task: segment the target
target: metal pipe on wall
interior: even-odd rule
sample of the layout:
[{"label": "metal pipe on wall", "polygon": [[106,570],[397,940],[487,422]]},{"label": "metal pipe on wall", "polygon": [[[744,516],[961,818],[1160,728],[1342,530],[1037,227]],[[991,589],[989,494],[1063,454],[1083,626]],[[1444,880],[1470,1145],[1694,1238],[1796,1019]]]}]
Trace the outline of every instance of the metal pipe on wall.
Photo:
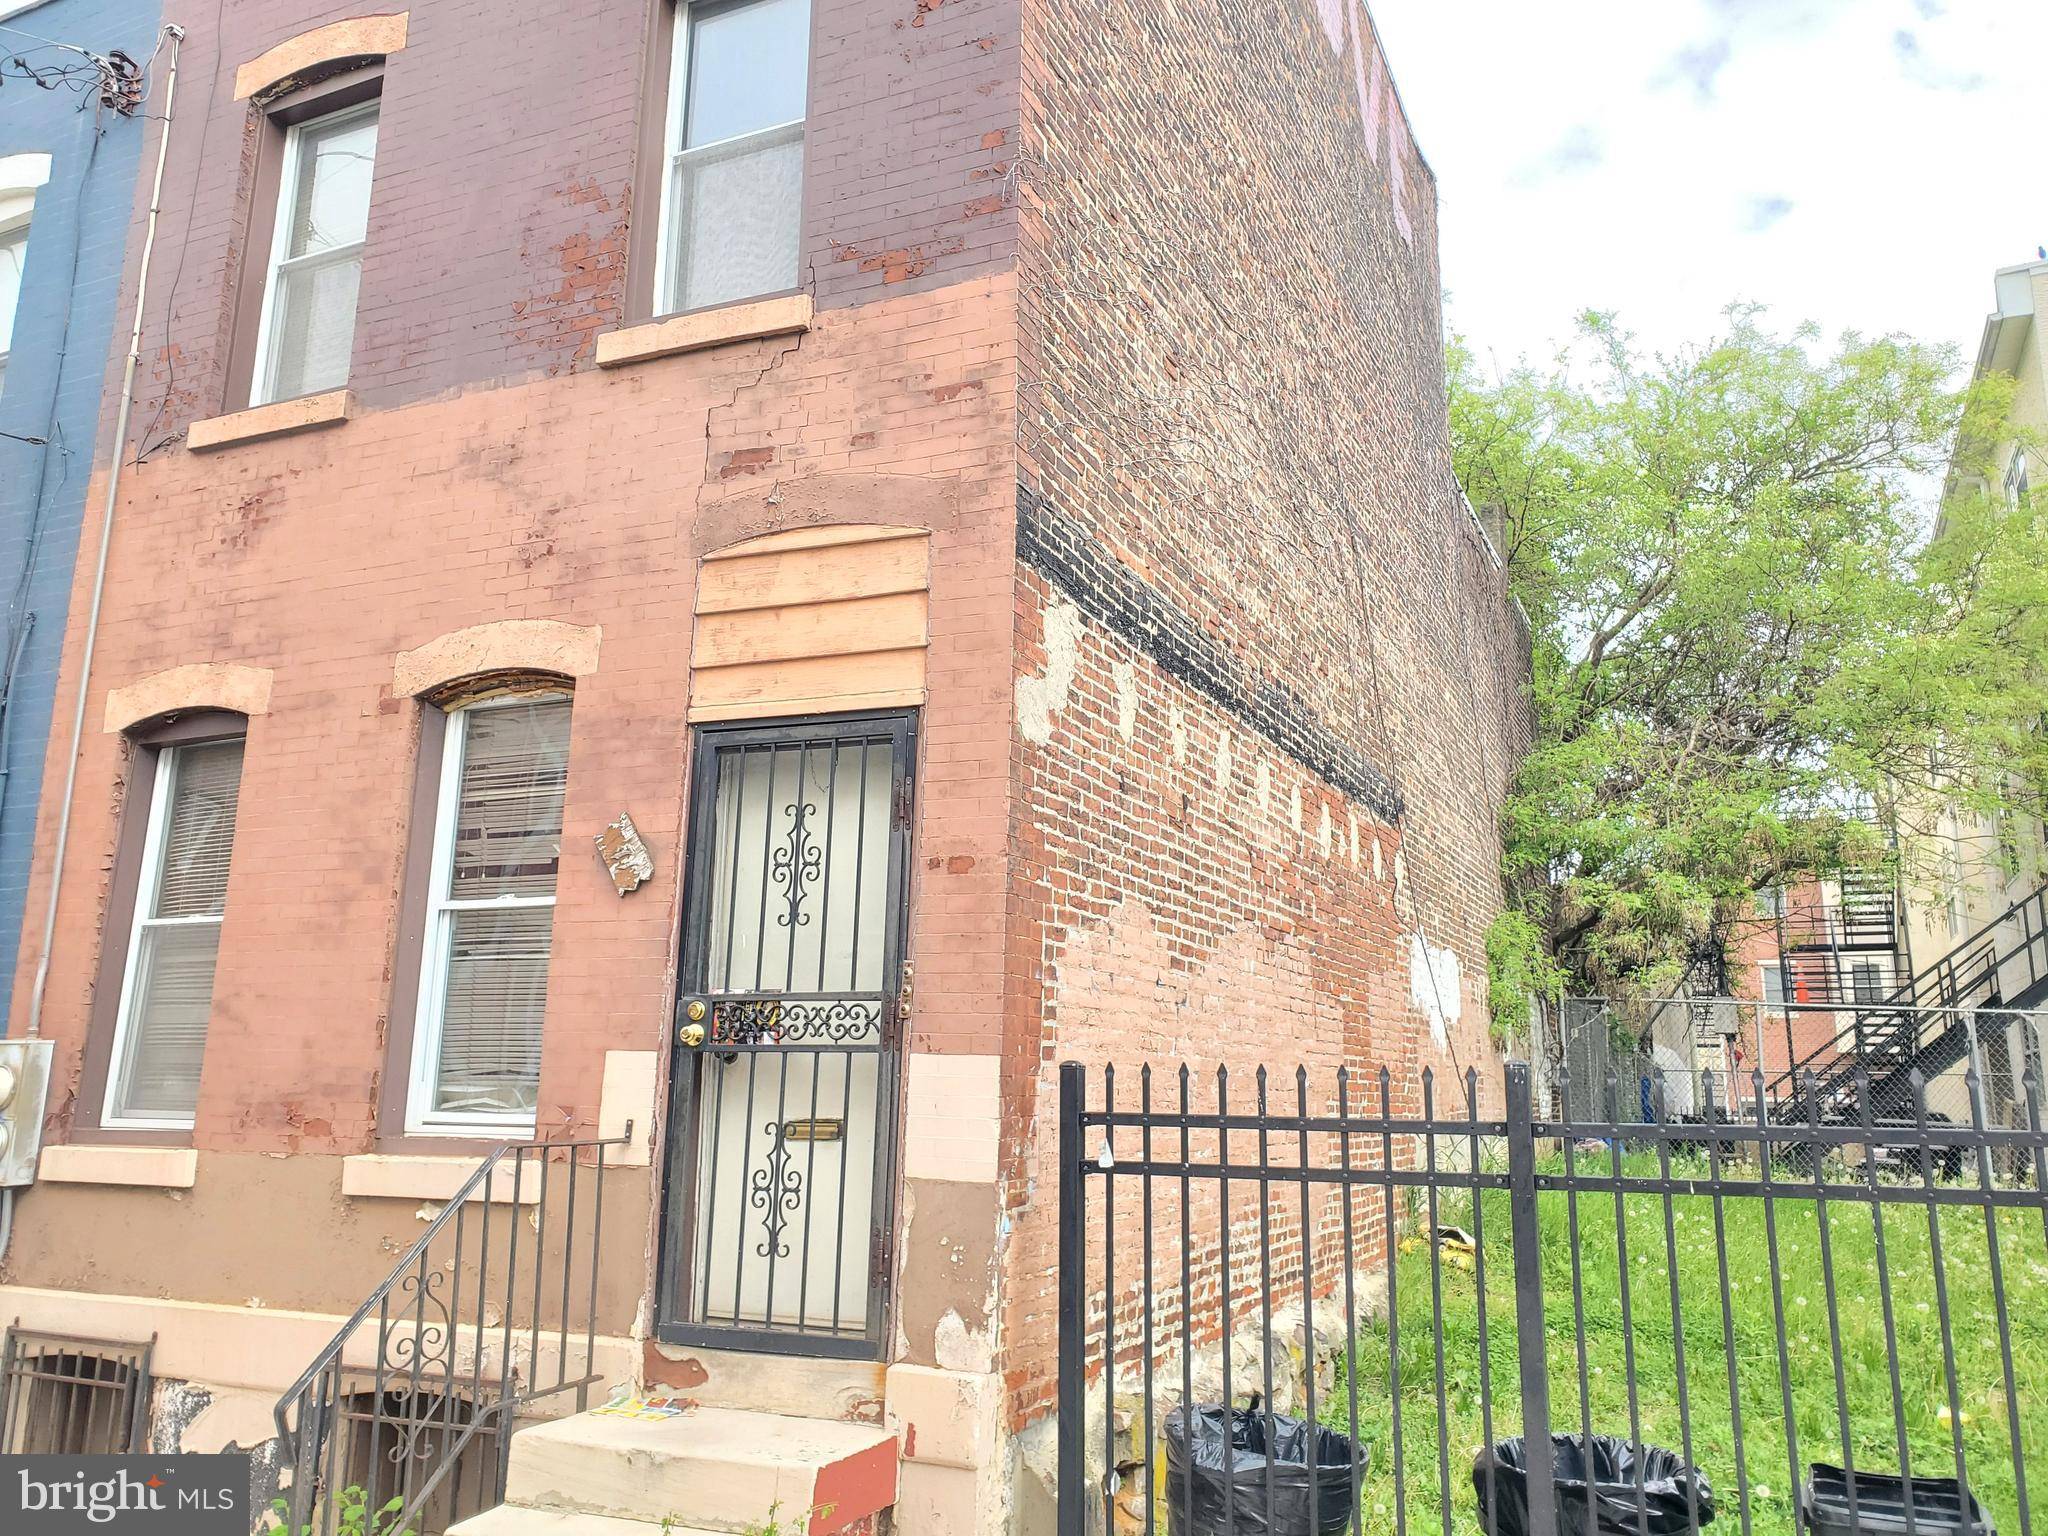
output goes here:
[{"label": "metal pipe on wall", "polygon": [[29,1037],[39,1036],[62,885],[70,821],[75,798],[78,764],[116,509],[124,462],[142,339],[149,270],[161,205],[162,188],[174,113],[179,53],[186,32],[176,24],[166,24],[162,33],[170,42],[163,116],[139,270],[130,342],[125,363],[87,625],[82,648],[63,793],[61,798],[47,902],[26,1030]]}]

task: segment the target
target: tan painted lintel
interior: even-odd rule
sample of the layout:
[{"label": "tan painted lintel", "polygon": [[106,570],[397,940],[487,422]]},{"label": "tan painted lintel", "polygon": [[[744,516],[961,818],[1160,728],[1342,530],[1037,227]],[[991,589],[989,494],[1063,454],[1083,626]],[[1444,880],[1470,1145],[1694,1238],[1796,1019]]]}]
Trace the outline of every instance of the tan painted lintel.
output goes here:
[{"label": "tan painted lintel", "polygon": [[236,68],[233,100],[245,100],[309,69],[354,58],[381,57],[404,49],[407,39],[409,11],[344,19],[315,27],[281,43]]},{"label": "tan painted lintel", "polygon": [[237,411],[191,423],[186,432],[187,447],[195,451],[205,451],[344,422],[353,414],[353,398],[350,390],[342,389]]},{"label": "tan painted lintel", "polygon": [[225,709],[250,717],[267,713],[273,678],[272,668],[220,661],[216,663],[191,663],[172,667],[108,691],[102,728],[109,733],[124,730],[155,716],[176,711],[203,708]]},{"label": "tan painted lintel", "polygon": [[603,333],[597,339],[596,361],[600,367],[615,367],[720,345],[808,331],[815,313],[811,295],[800,293],[690,313]]}]

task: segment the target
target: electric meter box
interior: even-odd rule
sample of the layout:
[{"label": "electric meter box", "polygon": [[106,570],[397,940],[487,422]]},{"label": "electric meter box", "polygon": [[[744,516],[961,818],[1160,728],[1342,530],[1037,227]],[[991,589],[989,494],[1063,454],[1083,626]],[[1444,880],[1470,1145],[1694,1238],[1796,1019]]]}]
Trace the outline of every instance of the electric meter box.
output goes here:
[{"label": "electric meter box", "polygon": [[35,1180],[53,1053],[53,1042],[45,1039],[0,1039],[0,1188],[30,1185]]}]

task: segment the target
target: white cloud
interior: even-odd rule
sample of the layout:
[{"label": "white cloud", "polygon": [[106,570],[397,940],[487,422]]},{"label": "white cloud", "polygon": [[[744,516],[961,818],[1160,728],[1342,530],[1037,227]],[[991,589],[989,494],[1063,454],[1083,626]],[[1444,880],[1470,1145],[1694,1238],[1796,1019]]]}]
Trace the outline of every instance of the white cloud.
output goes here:
[{"label": "white cloud", "polygon": [[1571,6],[1530,6],[1510,0],[1379,0],[1373,9],[1420,144],[1440,180],[1444,273],[1453,327],[1502,360],[1547,356],[1585,308],[1611,309],[1650,346],[1668,347],[1709,333],[1730,300],[1764,302],[1783,323],[1812,318],[1830,330],[1903,331],[1973,351],[1996,267],[2028,259],[2048,237],[2048,202],[2038,194],[2038,69],[2048,54],[2048,5],[1979,0],[1579,0]]}]

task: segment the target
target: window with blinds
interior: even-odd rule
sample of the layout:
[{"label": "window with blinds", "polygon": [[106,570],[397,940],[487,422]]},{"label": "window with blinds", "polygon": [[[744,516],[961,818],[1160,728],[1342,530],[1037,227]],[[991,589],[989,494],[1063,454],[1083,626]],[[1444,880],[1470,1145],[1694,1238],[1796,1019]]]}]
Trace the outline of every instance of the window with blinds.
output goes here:
[{"label": "window with blinds", "polygon": [[245,743],[238,739],[167,748],[158,754],[127,957],[103,1123],[111,1127],[189,1129],[194,1121],[235,828]]},{"label": "window with blinds", "polygon": [[443,754],[415,1049],[409,1128],[416,1133],[472,1134],[531,1128],[537,1100],[541,1038],[563,820],[570,713],[567,697],[522,695],[479,703],[450,714]]}]

